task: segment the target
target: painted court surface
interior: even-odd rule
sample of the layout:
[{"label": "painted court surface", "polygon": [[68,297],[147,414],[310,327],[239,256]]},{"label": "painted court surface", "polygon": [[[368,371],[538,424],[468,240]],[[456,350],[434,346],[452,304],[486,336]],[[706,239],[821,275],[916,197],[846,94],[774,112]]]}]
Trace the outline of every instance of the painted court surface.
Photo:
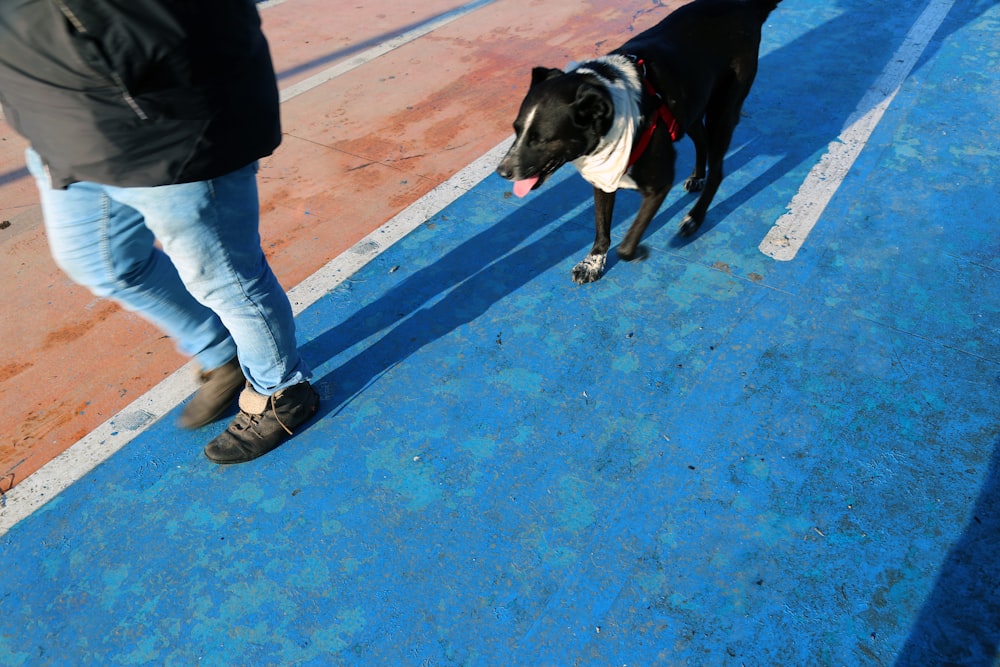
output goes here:
[{"label": "painted court surface", "polygon": [[[217,468],[200,451],[226,422],[189,433],[174,428],[179,403],[192,389],[168,345],[129,320],[112,330],[122,346],[144,346],[163,382],[110,408],[76,444],[2,495],[0,549],[0,665],[894,665],[1000,665],[1000,146],[1000,5],[982,0],[891,2],[785,0],[765,26],[760,71],[727,160],[727,177],[699,235],[681,241],[674,231],[694,198],[674,191],[646,234],[647,259],[634,263],[612,261],[600,282],[577,287],[569,273],[594,239],[590,188],[568,167],[522,201],[493,172],[532,64],[556,65],[608,51],[670,9],[639,3],[545,3],[499,0],[466,5],[469,13],[290,98],[283,109],[287,141],[261,171],[264,238],[297,307],[300,342],[324,401],[318,419],[280,449],[250,464]],[[463,6],[445,4],[385,29],[370,16],[336,58],[304,57],[285,89],[432,19]],[[323,9],[304,0],[261,9],[278,63],[293,36],[320,29]],[[638,206],[638,196],[620,194],[614,238],[620,238]],[[1,186],[31,192],[6,161]],[[480,94],[479,118],[450,111]],[[678,172],[691,169],[691,143],[681,141]]]}]

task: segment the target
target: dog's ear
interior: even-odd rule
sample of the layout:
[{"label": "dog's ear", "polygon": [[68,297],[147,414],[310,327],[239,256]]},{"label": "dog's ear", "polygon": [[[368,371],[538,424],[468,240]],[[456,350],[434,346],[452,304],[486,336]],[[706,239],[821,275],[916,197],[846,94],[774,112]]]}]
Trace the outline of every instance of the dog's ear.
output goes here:
[{"label": "dog's ear", "polygon": [[579,127],[597,127],[606,129],[606,121],[612,117],[614,112],[613,105],[607,92],[599,87],[588,84],[583,84],[578,88],[576,98],[571,106],[573,122]]},{"label": "dog's ear", "polygon": [[534,67],[532,73],[531,88],[549,79],[554,78],[563,74],[562,70],[553,68],[539,67]]}]

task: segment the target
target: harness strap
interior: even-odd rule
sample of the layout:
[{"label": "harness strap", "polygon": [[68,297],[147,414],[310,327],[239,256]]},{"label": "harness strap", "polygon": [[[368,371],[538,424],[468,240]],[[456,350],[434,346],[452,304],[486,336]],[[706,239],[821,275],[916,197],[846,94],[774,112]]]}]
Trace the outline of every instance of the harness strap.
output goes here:
[{"label": "harness strap", "polygon": [[677,141],[681,135],[680,125],[669,109],[666,103],[646,76],[646,69],[644,60],[630,56],[641,69],[641,76],[645,90],[659,101],[659,105],[648,126],[636,142],[632,150],[628,163],[629,169],[639,159],[649,145],[653,135],[658,127],[658,123],[662,121],[668,130],[672,140]]}]

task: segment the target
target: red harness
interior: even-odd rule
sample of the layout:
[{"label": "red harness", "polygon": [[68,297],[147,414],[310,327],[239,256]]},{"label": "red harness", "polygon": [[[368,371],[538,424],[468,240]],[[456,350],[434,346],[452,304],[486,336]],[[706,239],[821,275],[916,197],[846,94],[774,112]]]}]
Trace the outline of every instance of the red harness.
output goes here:
[{"label": "red harness", "polygon": [[653,135],[658,127],[658,123],[662,121],[667,128],[673,141],[677,141],[681,135],[680,125],[669,109],[666,103],[659,94],[646,75],[646,70],[644,60],[636,58],[634,63],[642,68],[642,77],[643,85],[647,93],[657,98],[659,105],[650,123],[634,145],[628,163],[629,169],[639,159],[649,145]]}]

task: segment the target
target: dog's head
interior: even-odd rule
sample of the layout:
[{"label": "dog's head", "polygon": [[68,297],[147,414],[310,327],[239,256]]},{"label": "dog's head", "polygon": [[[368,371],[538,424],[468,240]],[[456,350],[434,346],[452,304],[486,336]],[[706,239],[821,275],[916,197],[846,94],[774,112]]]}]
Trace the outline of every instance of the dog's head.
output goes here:
[{"label": "dog's head", "polygon": [[562,165],[593,152],[611,126],[614,114],[614,106],[610,94],[597,77],[587,74],[540,67],[535,67],[532,72],[531,85],[514,123],[515,141],[496,169],[501,177],[515,182],[514,193],[521,197],[539,186]]}]

